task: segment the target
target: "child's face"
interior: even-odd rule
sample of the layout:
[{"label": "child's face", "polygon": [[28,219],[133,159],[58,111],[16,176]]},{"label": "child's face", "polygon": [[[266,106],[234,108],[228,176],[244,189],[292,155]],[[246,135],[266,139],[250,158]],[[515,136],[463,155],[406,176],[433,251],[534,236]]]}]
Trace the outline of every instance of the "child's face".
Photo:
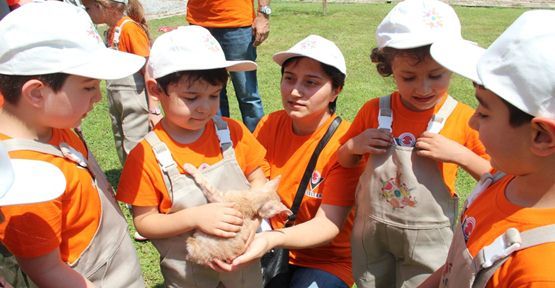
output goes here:
[{"label": "child's face", "polygon": [[433,108],[447,92],[449,85],[451,73],[435,61],[429,56],[422,61],[418,63],[416,59],[408,55],[401,54],[394,57],[391,64],[393,73],[393,77],[401,96],[402,103],[409,109],[415,111],[423,111]]},{"label": "child's face", "polygon": [[329,113],[328,104],[334,101],[339,93],[338,89],[333,89],[331,79],[323,70],[319,62],[309,58],[303,57],[294,62],[288,64],[284,69],[281,81],[281,86],[282,103],[285,110],[291,118],[296,119],[309,118],[312,116],[320,116],[324,113]]},{"label": "child's face", "polygon": [[167,90],[167,95],[161,95],[159,99],[164,110],[165,115],[164,124],[169,125],[178,130],[191,130],[196,131],[204,128],[207,123],[219,111],[219,96],[223,87],[220,85],[213,85],[203,80],[197,80],[192,82],[188,81],[188,76],[183,76],[178,82],[168,85]]},{"label": "child's face", "polygon": [[527,168],[525,163],[534,163],[527,160],[531,155],[528,148],[531,143],[529,143],[530,128],[530,124],[524,124],[517,127],[512,127],[509,123],[509,109],[495,93],[478,86],[476,88],[476,97],[479,103],[473,116],[468,123],[471,127],[479,132],[479,136],[487,151],[491,158],[492,167],[510,174],[517,175],[521,175]]},{"label": "child's face", "polygon": [[101,93],[99,85],[100,80],[80,76],[70,75],[66,80],[61,88],[58,92],[54,92],[51,88],[45,87],[44,92],[46,96],[44,106],[44,122],[49,127],[64,129],[67,128],[74,128],[80,125],[82,120],[93,107],[93,105],[101,99]]},{"label": "child's face", "polygon": [[82,3],[85,8],[86,12],[88,13],[91,18],[92,22],[96,24],[100,24],[104,23],[103,12],[103,8],[101,4],[93,0],[83,0]]}]

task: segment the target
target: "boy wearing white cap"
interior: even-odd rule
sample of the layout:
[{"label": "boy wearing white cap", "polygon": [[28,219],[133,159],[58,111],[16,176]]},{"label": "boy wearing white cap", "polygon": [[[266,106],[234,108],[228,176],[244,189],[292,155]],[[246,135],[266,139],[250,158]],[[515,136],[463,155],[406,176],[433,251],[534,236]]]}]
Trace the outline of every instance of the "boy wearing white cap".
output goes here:
[{"label": "boy wearing white cap", "polygon": [[[63,194],[54,200],[41,203],[2,207],[3,220],[0,224],[0,239],[10,252],[15,255],[22,269],[39,287],[87,287],[95,285],[105,287],[144,287],[139,264],[133,245],[128,235],[127,224],[115,200],[109,183],[82,140],[71,128],[77,127],[95,103],[100,100],[99,79],[118,79],[134,73],[144,64],[144,58],[111,50],[104,46],[90,19],[83,10],[72,5],[54,1],[47,1],[27,4],[6,16],[0,23],[0,91],[6,100],[0,111],[0,141],[14,159],[39,160],[53,164],[48,166],[64,174]],[[40,192],[59,186],[56,177],[45,176],[43,170],[28,169],[30,175],[24,176],[29,190]],[[53,181],[46,184],[38,180],[46,178]]]},{"label": "boy wearing white cap", "polygon": [[372,51],[371,57],[382,77],[392,75],[398,90],[389,95],[368,101],[358,113],[343,140],[344,144],[339,151],[339,161],[345,168],[362,162],[367,162],[365,171],[360,178],[356,198],[356,213],[352,236],[353,271],[357,287],[414,287],[444,263],[452,236],[452,228],[455,223],[458,209],[458,198],[454,187],[458,167],[463,168],[476,179],[490,169],[485,150],[478,138],[478,134],[468,126],[468,121],[474,112],[471,108],[454,100],[448,93],[451,73],[432,59],[429,53],[430,45],[440,39],[461,39],[460,23],[454,9],[439,0],[406,0],[396,5],[376,29],[378,47]]},{"label": "boy wearing white cap", "polygon": [[478,106],[470,123],[478,132],[491,157],[492,167],[499,172],[485,175],[469,197],[454,236],[445,266],[426,281],[427,287],[470,287],[555,287],[554,261],[555,255],[555,58],[553,52],[555,41],[555,11],[538,10],[524,13],[485,50],[466,42],[440,42],[432,44],[431,53],[435,60],[447,68],[470,79],[475,83]]},{"label": "boy wearing white cap", "polygon": [[[277,217],[270,219],[272,228],[281,232],[266,232],[258,235],[243,256],[238,257],[232,264],[244,263],[261,256],[267,251],[278,246],[290,249],[289,272],[276,277],[265,287],[291,287],[296,288],[319,287],[351,287],[353,283],[352,275],[350,245],[349,241],[353,218],[350,205],[345,203],[352,199],[344,200],[354,195],[357,180],[362,171],[362,164],[352,169],[342,168],[337,162],[336,152],[340,145],[339,140],[349,127],[349,123],[340,119],[335,113],[337,99],[343,88],[346,76],[346,67],[343,55],[339,49],[333,42],[318,35],[311,35],[297,43],[288,50],[274,54],[273,59],[282,69],[281,90],[283,109],[265,116],[259,123],[254,133],[257,138],[267,150],[266,159],[269,164],[266,174],[270,179],[282,174],[278,192],[283,203],[293,210],[296,197],[302,197],[302,201],[298,204],[296,217],[292,219]],[[313,166],[309,164],[321,142],[325,145],[316,156]]]},{"label": "boy wearing white cap", "polygon": [[212,185],[223,191],[248,189],[249,185],[263,185],[266,181],[263,170],[265,150],[243,124],[233,120],[217,116],[220,92],[226,84],[228,77],[227,71],[243,71],[257,69],[253,61],[227,61],[219,44],[207,30],[199,26],[186,26],[166,33],[157,38],[152,47],[148,65],[153,79],[147,80],[149,94],[159,100],[166,115],[154,129],[131,152],[124,166],[118,188],[117,199],[133,206],[134,223],[139,233],[150,239],[161,255],[161,269],[167,287],[217,287],[222,284],[226,287],[261,287],[260,263],[252,263],[233,273],[220,273],[186,260],[187,252],[185,241],[197,229],[217,237],[234,237],[242,223],[242,215],[229,203],[208,203],[200,189],[191,178],[186,175],[183,166],[186,162],[199,168]]}]

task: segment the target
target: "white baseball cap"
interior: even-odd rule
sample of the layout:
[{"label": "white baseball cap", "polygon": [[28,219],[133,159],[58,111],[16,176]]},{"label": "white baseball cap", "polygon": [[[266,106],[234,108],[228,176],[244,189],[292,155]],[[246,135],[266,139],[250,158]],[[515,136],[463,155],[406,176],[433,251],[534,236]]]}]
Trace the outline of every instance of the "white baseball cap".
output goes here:
[{"label": "white baseball cap", "polygon": [[275,53],[272,58],[275,62],[281,66],[287,60],[294,57],[307,57],[336,68],[346,76],[346,66],[344,56],[340,50],[332,41],[317,35],[310,35],[305,38],[286,51],[283,51]]},{"label": "white baseball cap", "polygon": [[377,44],[379,49],[386,47],[401,49],[408,49],[420,47],[431,44],[439,39],[448,38],[462,38],[461,33],[461,25],[457,15],[451,6],[438,0],[406,0],[397,4],[386,16],[382,21],[377,28],[376,35]]},{"label": "white baseball cap", "polygon": [[56,1],[40,1],[24,5],[10,13],[0,22],[0,74],[11,75],[38,75],[54,73],[64,73],[97,79],[119,79],[135,73],[144,65],[145,59],[139,56],[107,48],[103,43],[88,15],[84,10],[68,3]]},{"label": "white baseball cap", "polygon": [[486,50],[465,41],[438,41],[431,46],[431,55],[439,63],[448,69],[470,79],[496,94],[519,109],[533,116],[555,118],[555,11],[549,10],[533,10],[524,13],[499,36]]},{"label": "white baseball cap", "polygon": [[203,70],[225,68],[229,71],[246,71],[255,70],[257,66],[255,62],[246,60],[236,61],[227,61],[224,53],[220,45],[207,29],[200,26],[190,25],[192,26],[181,26],[176,29],[161,35],[155,41],[151,49],[148,64],[152,76],[156,79],[178,71]]},{"label": "white baseball cap", "polygon": [[23,159],[10,159],[2,143],[0,143],[0,206],[35,203],[48,201],[57,198],[65,191],[66,185],[65,176],[59,168],[50,163],[43,161]]}]

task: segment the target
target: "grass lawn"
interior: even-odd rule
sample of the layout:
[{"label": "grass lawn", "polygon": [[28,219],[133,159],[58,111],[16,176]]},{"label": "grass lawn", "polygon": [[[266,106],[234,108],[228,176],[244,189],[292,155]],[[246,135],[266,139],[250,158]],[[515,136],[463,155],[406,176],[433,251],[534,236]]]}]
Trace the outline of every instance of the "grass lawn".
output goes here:
[{"label": "grass lawn", "polygon": [[[318,34],[335,42],[346,57],[348,74],[344,89],[338,100],[338,114],[345,119],[352,120],[363,103],[372,98],[387,94],[395,88],[390,77],[385,79],[378,75],[369,59],[370,50],[375,46],[374,33],[377,25],[392,7],[392,4],[328,4],[328,14],[323,16],[321,3],[284,2],[272,1],[271,31],[269,38],[258,49],[258,83],[266,114],[281,108],[279,88],[280,73],[279,66],[270,59],[275,52],[285,50],[309,34]],[[456,11],[461,19],[464,37],[486,47],[511,23],[524,11],[523,9],[503,8],[483,8],[455,7]],[[114,186],[117,185],[121,169],[115,150],[108,112],[107,102],[105,96],[84,122],[82,126],[90,147]],[[158,254],[150,242],[136,243],[147,287],[162,287],[163,280],[158,267]],[[474,107],[476,104],[471,83],[454,75],[450,92],[457,99]],[[153,20],[149,22],[151,32],[154,38],[159,35],[158,28],[162,26],[186,25],[184,15],[169,18]],[[474,184],[473,180],[463,173],[456,184],[460,195],[466,196]],[[230,98],[232,118],[240,119],[236,101],[231,93]],[[227,90],[233,94],[231,83]]]}]

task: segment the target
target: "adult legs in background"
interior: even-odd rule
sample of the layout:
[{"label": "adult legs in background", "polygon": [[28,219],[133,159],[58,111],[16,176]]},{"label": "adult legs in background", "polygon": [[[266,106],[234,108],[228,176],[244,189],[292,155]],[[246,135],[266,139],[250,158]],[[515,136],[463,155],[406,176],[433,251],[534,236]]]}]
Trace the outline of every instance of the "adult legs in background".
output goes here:
[{"label": "adult legs in background", "polygon": [[[256,71],[248,71],[246,72],[230,72],[231,78],[241,113],[243,123],[253,132],[260,119],[264,114],[261,98],[258,92],[257,77]],[[227,60],[247,60],[256,61],[256,49],[253,45],[252,27],[243,27],[241,28],[209,28],[209,30],[221,45]],[[220,95],[220,112],[222,116],[228,117],[230,116],[228,100],[225,86]]]}]

